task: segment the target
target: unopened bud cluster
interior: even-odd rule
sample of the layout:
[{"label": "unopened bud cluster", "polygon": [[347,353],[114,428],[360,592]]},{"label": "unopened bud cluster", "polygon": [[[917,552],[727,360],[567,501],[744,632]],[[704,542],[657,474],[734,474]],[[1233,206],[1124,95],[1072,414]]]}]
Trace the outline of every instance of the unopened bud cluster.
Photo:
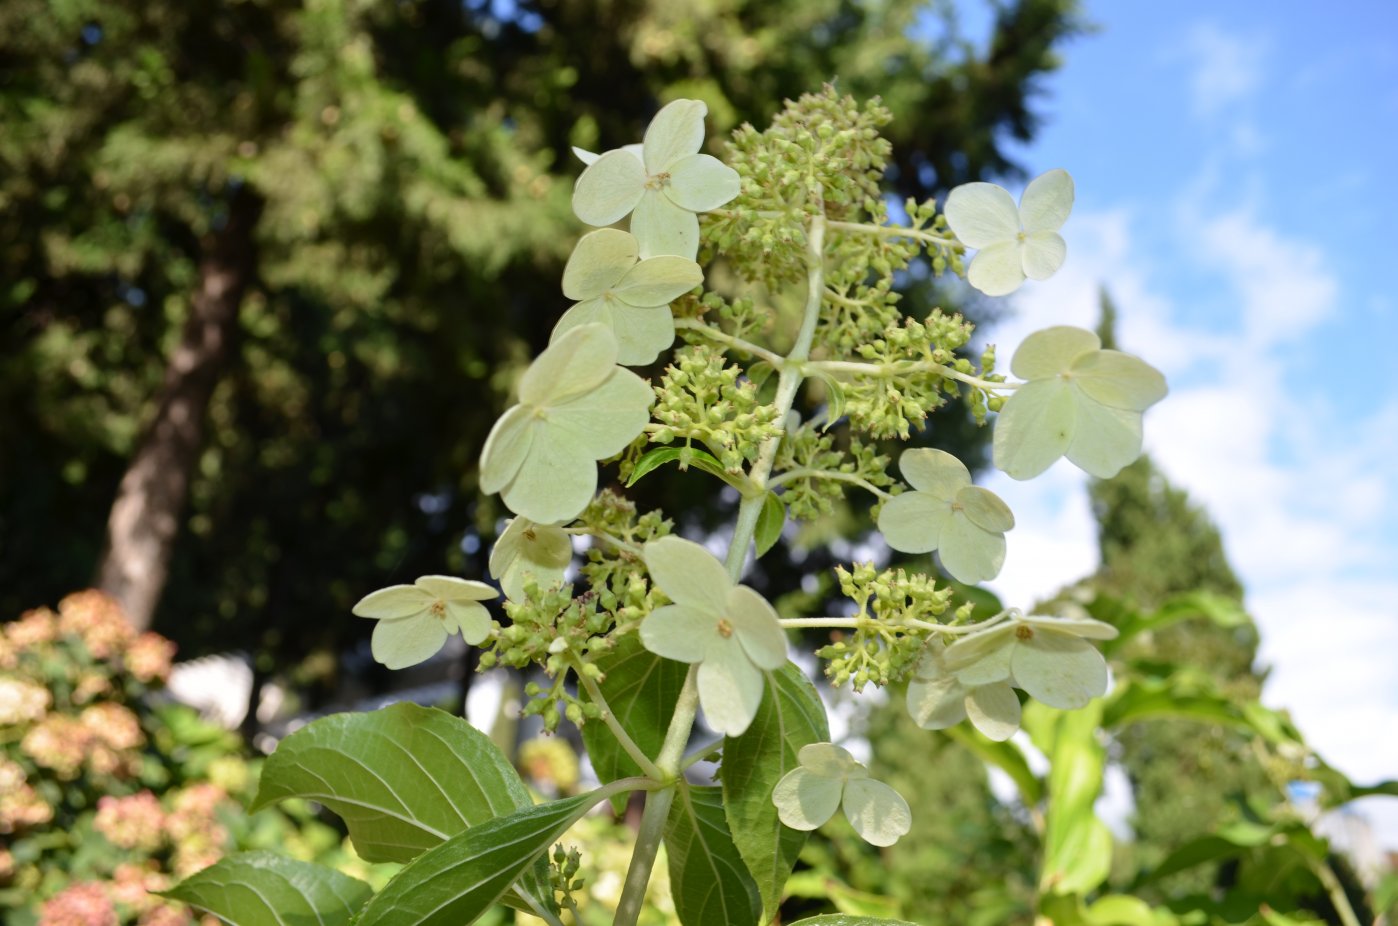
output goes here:
[{"label": "unopened bud cluster", "polygon": [[658,398],[651,415],[663,426],[651,436],[653,442],[663,444],[685,439],[701,442],[721,463],[726,470],[736,473],[755,458],[762,442],[783,432],[776,418],[776,409],[759,403],[756,385],[744,377],[739,366],[726,364],[723,354],[707,346],[696,345],[680,349],[655,390]]}]

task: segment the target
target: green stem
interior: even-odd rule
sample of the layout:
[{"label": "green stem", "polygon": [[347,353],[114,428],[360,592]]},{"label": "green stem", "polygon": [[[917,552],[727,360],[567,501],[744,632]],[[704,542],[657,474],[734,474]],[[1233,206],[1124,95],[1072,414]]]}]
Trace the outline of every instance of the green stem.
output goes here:
[{"label": "green stem", "polygon": [[773,488],[783,484],[801,479],[824,479],[834,481],[844,482],[858,486],[886,500],[895,497],[856,474],[804,468],[788,470],[769,480],[768,487]]},{"label": "green stem", "polygon": [[785,360],[780,355],[756,344],[726,333],[717,328],[696,319],[687,319],[681,318],[674,321],[676,329],[690,330],[744,353],[757,357],[772,365],[774,369],[780,369]]},{"label": "green stem", "polygon": [[601,710],[601,718],[626,753],[637,765],[645,776],[659,782],[664,781],[667,776],[652,762],[629,735],[616,718],[597,683],[585,674],[583,664],[575,657],[572,661],[576,676],[592,701]]},{"label": "green stem", "polygon": [[955,251],[961,244],[954,238],[949,238],[917,229],[899,226],[885,226],[862,223],[835,221],[828,224],[832,230],[884,237],[905,237],[949,251]]},{"label": "green stem", "polygon": [[905,360],[882,364],[847,361],[816,361],[807,365],[812,369],[834,374],[845,374],[875,378],[883,378],[927,372],[935,373],[989,392],[1010,391],[1017,389],[1022,384],[1007,382],[986,380],[967,374],[948,366],[930,361]]}]

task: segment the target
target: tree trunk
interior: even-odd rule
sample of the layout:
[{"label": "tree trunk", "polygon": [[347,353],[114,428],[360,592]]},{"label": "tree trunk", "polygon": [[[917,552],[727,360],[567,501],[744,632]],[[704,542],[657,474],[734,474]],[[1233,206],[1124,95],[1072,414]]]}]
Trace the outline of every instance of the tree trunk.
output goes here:
[{"label": "tree trunk", "polygon": [[198,286],[180,340],[169,360],[157,409],[121,481],[109,515],[105,547],[98,566],[96,585],[119,602],[131,624],[140,631],[149,627],[167,579],[173,545],[178,535],[184,502],[203,441],[204,423],[209,401],[228,364],[237,327],[239,307],[255,271],[254,231],[261,209],[261,200],[244,186],[232,196],[226,223],[203,240]]}]

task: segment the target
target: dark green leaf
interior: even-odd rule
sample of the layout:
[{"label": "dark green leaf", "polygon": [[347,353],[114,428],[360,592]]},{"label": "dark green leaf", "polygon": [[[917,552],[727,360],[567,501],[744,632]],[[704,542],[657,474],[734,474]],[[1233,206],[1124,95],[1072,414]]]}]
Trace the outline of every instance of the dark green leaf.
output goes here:
[{"label": "dark green leaf", "polygon": [[804,744],[829,741],[830,735],[824,707],[811,681],[791,663],[767,675],[766,690],[755,718],[743,735],[726,739],[723,752],[723,789],[727,821],[735,843],[762,896],[764,922],[773,918],[782,896],[782,889],[809,834],[782,826],[771,796],[779,779],[798,765],[797,753]]},{"label": "dark green leaf", "polygon": [[757,923],[761,907],[758,891],[734,843],[726,822],[721,788],[714,786],[692,786],[682,782],[678,787],[666,826],[665,839],[673,897],[678,917],[683,926],[750,926]]},{"label": "dark green leaf", "polygon": [[[645,754],[652,757],[658,754],[688,671],[688,665],[664,659],[645,649],[635,634],[620,638],[615,649],[595,662],[605,675],[599,686],[616,719]],[[582,737],[595,772],[603,783],[641,774],[641,770],[622,748],[604,723],[596,721],[583,725]],[[625,795],[614,798],[614,807],[620,812]]]},{"label": "dark green leaf", "polygon": [[918,926],[907,921],[893,919],[839,914],[828,914],[799,920],[788,925],[791,926]]},{"label": "dark green leaf", "polygon": [[331,869],[264,851],[258,851],[229,856],[189,877],[162,894],[218,916],[233,926],[336,926],[347,923],[372,895],[370,885]]},{"label": "dark green leaf", "polygon": [[1192,840],[1173,852],[1158,866],[1144,877],[1141,883],[1147,884],[1205,863],[1241,855],[1247,849],[1219,836],[1211,835]]},{"label": "dark green leaf", "polygon": [[283,739],[265,765],[257,795],[250,809],[254,811],[291,797],[316,800],[344,818],[357,851],[367,861],[409,862],[422,852],[475,825],[533,803],[513,765],[486,735],[474,729],[464,720],[441,711],[402,702],[374,712],[339,714],[317,720]]},{"label": "dark green leaf", "polygon": [[785,505],[775,493],[770,491],[766,493],[756,526],[755,533],[756,556],[760,557],[770,550],[780,538],[786,515]]},{"label": "dark green leaf", "polygon": [[691,446],[682,447],[660,447],[647,452],[637,461],[626,484],[629,488],[646,475],[659,467],[675,461],[683,472],[691,466],[714,476],[741,491],[743,487],[741,479],[726,471],[719,460],[706,450]]}]

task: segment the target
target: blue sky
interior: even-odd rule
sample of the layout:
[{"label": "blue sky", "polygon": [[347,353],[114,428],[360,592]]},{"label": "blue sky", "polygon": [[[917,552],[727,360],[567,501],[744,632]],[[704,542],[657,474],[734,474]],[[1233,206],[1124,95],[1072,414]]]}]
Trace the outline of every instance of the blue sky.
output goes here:
[{"label": "blue sky", "polygon": [[[1098,284],[1107,284],[1123,313],[1121,341],[1168,374],[1173,395],[1146,417],[1147,450],[1217,519],[1264,636],[1262,659],[1273,668],[1263,700],[1289,709],[1321,754],[1359,780],[1398,776],[1398,456],[1398,394],[1389,357],[1398,334],[1398,306],[1389,279],[1398,261],[1398,197],[1392,173],[1398,162],[1398,3],[1370,2],[1320,7],[1298,3],[1087,3],[1085,12],[1101,29],[1065,48],[1063,69],[1044,82],[1044,128],[1018,158],[1034,173],[1065,166],[1077,180],[1077,205],[1065,230],[1069,259],[1058,277],[1012,296],[1014,315],[988,334],[1006,358],[1026,333],[1049,324],[1093,322]],[[1079,472],[1063,462],[1029,485],[994,476],[989,483],[1017,512],[1006,569],[995,585],[1009,600],[1031,600],[1095,565],[1092,525]],[[1398,799],[1363,802],[1389,846],[1398,846]]]}]

